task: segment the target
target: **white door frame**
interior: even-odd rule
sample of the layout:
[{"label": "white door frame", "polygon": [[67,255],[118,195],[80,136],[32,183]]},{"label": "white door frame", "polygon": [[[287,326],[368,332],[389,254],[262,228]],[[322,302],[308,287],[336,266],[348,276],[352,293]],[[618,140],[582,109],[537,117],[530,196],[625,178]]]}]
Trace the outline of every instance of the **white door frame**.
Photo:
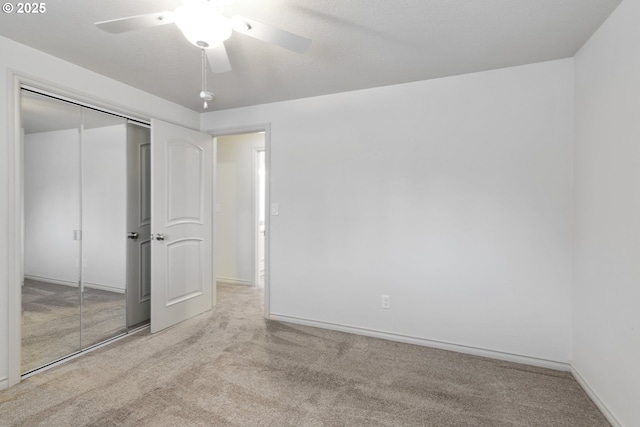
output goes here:
[{"label": "white door frame", "polygon": [[[214,157],[217,162],[217,148],[218,142],[217,137],[243,134],[260,132],[264,132],[265,170],[265,259],[264,284],[264,318],[270,319],[270,217],[268,208],[270,205],[270,185],[271,167],[270,158],[271,136],[271,123],[257,124],[228,128],[216,129],[202,132],[207,132],[214,137]],[[213,229],[217,230],[217,215],[214,208],[214,220]],[[217,170],[214,174],[214,188],[217,188]],[[218,204],[217,198],[219,194],[215,193],[214,207]],[[214,243],[218,237],[214,232]],[[258,234],[254,231],[254,241]],[[255,270],[257,266],[257,262],[253,262]],[[258,244],[254,242],[254,252],[257,245]],[[259,273],[254,271],[254,278]]]},{"label": "white door frame", "polygon": [[[253,246],[254,286],[259,287],[260,285],[260,248],[259,211],[260,191],[259,182],[260,184],[259,169],[259,165],[260,153],[266,153],[265,146],[261,147],[254,147],[252,153],[252,202],[253,224]],[[266,220],[268,211],[266,208],[266,173],[264,178],[265,184],[265,239],[262,240],[266,250]],[[265,172],[266,170],[266,163],[265,165]]]},{"label": "white door frame", "polygon": [[23,248],[23,158],[21,138],[20,99],[22,80],[14,74],[13,83],[8,89],[8,96],[13,102],[13,108],[9,108],[9,116],[10,132],[7,157],[8,157],[7,173],[9,178],[8,193],[8,253],[7,278],[8,284],[8,387],[12,386],[21,382],[21,312],[22,300],[21,291],[23,272],[22,258]]}]

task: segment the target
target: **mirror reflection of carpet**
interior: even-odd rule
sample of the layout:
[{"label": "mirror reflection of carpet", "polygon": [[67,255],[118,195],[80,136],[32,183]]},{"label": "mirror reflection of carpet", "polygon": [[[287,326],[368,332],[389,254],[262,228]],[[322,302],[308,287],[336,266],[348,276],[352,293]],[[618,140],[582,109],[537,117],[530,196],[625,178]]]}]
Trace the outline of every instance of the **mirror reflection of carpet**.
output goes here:
[{"label": "mirror reflection of carpet", "polygon": [[[50,362],[52,356],[63,357],[100,342],[105,339],[125,332],[125,313],[124,294],[85,287],[81,307],[79,288],[26,279],[22,291],[22,371],[26,372]],[[79,325],[82,313],[82,338]]]}]

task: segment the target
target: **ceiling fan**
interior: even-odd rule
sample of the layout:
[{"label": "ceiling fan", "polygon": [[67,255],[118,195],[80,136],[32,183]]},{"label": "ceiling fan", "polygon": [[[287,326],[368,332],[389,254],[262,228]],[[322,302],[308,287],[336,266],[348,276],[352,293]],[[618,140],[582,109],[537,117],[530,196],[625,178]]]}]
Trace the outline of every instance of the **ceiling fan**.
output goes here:
[{"label": "ceiling fan", "polygon": [[225,47],[223,42],[231,36],[233,30],[251,37],[268,42],[298,53],[304,53],[310,46],[311,40],[275,27],[240,16],[227,17],[223,14],[225,6],[229,5],[234,0],[182,0],[182,5],[172,11],[158,12],[105,21],[97,22],[96,26],[110,33],[118,33],[169,24],[175,24],[192,44],[202,49],[206,53],[211,71],[218,73],[230,72],[231,67]]}]

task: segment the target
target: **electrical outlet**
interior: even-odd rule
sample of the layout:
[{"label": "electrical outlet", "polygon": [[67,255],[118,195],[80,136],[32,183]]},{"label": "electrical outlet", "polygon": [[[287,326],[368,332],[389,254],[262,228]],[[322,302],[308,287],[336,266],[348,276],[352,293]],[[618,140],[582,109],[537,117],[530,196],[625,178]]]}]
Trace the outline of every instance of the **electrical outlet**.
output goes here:
[{"label": "electrical outlet", "polygon": [[381,308],[386,309],[390,309],[390,296],[388,295],[381,295]]}]

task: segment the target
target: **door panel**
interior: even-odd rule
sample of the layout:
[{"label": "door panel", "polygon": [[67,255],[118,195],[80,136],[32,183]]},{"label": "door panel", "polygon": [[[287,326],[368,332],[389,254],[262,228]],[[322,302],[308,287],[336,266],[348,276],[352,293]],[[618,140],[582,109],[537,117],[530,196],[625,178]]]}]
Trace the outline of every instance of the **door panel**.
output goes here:
[{"label": "door panel", "polygon": [[212,308],[213,297],[213,237],[212,233],[213,165],[213,142],[211,136],[157,120],[152,120],[152,161],[151,198],[152,228],[155,238],[151,246],[152,267],[151,274],[151,331],[156,332]]},{"label": "door panel", "polygon": [[202,239],[181,239],[166,244],[167,276],[168,279],[165,284],[166,296],[166,304],[169,306],[202,295],[204,291],[203,276],[203,262],[202,258],[203,250],[203,243]]},{"label": "door panel", "polygon": [[[140,260],[141,267],[139,276],[140,278],[140,285],[138,295],[138,303],[146,303],[146,315],[144,320],[150,320],[150,307],[151,285],[151,242],[150,238],[140,244]],[[147,233],[150,235],[149,231],[150,225],[145,228],[147,228]]]},{"label": "door panel", "polygon": [[151,150],[150,137],[150,129],[129,123],[128,130],[127,162],[128,166],[128,213],[127,230],[129,234],[127,253],[127,326],[131,327],[150,320],[151,248],[150,232],[151,228],[150,173]]},{"label": "door panel", "polygon": [[[75,230],[80,230],[79,159],[79,131],[60,139],[50,136],[54,131],[25,135],[24,146],[25,183],[24,188],[25,219],[24,223],[25,249],[24,259],[25,273],[22,291],[22,332],[21,372],[25,373],[80,350],[80,274],[79,270],[81,253],[79,234]],[[70,196],[66,200],[57,195],[64,193]],[[43,174],[41,178],[35,174]]]},{"label": "door panel", "polygon": [[23,90],[21,94],[21,114],[23,133],[22,149],[23,159],[23,222],[23,282],[21,288],[21,351],[21,362],[20,373],[26,373],[81,350],[81,315],[80,270],[82,255],[81,238],[81,145],[80,130],[82,123],[82,107]]},{"label": "door panel", "polygon": [[[168,214],[168,226],[190,223],[202,225],[204,221],[203,215],[204,203],[204,149],[195,144],[180,140],[172,140],[167,143],[167,185],[168,193],[166,199],[166,206]],[[186,169],[185,165],[190,165]]]}]

